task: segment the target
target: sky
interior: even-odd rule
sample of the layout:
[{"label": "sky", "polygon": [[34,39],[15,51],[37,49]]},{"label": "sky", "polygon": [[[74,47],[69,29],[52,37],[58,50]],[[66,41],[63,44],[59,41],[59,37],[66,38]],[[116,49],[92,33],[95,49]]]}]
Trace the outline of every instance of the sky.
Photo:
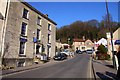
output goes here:
[{"label": "sky", "polygon": [[[68,25],[74,22],[79,20],[82,21],[86,21],[90,20],[95,19],[99,21],[100,21],[104,18],[101,17],[104,16],[106,13],[106,7],[105,2],[29,2],[29,4],[30,4],[35,8],[44,14],[48,14],[48,17],[53,20],[53,21],[57,23],[57,27],[59,28],[63,26]],[[116,2],[108,2],[108,6],[109,12],[112,16],[113,21],[117,21],[118,23],[118,3]]]}]

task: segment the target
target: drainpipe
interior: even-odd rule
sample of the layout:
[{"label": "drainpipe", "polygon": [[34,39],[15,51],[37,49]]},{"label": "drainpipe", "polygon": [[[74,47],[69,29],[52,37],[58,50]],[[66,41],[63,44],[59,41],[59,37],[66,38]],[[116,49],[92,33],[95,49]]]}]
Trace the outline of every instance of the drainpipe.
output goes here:
[{"label": "drainpipe", "polygon": [[7,22],[8,12],[9,10],[10,0],[7,0],[7,2],[5,14],[4,18],[3,23],[1,34],[1,49],[0,53],[1,51],[0,60],[0,66],[2,66],[2,62],[4,55],[4,49],[5,37],[6,28]]}]

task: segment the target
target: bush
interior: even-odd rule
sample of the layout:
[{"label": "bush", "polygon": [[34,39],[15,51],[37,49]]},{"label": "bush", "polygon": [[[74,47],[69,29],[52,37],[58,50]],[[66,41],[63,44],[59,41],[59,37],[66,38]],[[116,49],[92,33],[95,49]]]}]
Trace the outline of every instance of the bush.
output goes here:
[{"label": "bush", "polygon": [[102,54],[100,53],[96,55],[98,58],[98,60],[110,60],[110,55],[106,54]]},{"label": "bush", "polygon": [[106,54],[107,52],[107,48],[105,48],[105,46],[101,44],[102,45],[99,45],[97,49],[99,53]]}]

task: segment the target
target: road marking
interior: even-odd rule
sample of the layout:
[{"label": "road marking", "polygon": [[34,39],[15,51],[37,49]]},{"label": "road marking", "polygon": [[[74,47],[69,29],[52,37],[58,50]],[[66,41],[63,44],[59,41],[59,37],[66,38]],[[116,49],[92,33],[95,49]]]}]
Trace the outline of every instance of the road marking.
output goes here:
[{"label": "road marking", "polygon": [[92,70],[92,64],[91,66],[92,62],[91,60],[93,59],[90,57],[90,78],[92,78],[92,72],[91,68]]}]

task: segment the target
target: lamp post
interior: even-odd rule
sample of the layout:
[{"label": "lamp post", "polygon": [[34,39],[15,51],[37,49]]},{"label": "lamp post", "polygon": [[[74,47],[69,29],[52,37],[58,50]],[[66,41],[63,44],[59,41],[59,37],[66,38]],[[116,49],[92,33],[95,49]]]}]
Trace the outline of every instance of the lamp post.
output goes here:
[{"label": "lamp post", "polygon": [[35,32],[33,32],[33,59],[35,60],[36,55],[35,52],[35,42],[36,44]]},{"label": "lamp post", "polygon": [[110,18],[109,13],[107,0],[104,1],[106,1],[106,5],[107,17],[107,25],[109,28],[111,41],[112,53],[113,66],[115,68],[116,67],[115,64],[115,59],[114,55],[115,57],[114,51],[113,40],[113,36],[110,23]]}]

